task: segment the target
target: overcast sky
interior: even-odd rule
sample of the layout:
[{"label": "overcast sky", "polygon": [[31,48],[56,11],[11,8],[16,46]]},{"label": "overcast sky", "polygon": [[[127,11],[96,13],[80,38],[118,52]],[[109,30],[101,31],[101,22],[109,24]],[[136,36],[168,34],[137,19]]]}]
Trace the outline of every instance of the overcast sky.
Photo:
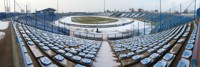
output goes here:
[{"label": "overcast sky", "polygon": [[[98,12],[103,11],[104,7],[104,0],[58,0],[59,6],[59,12]],[[146,10],[152,10],[159,9],[159,0],[105,0],[106,2],[106,9],[109,10],[115,10],[126,11],[130,8],[139,9],[137,8],[142,8]],[[25,9],[26,4],[27,4],[29,9],[31,9],[31,11],[40,10],[45,8],[49,8],[49,7],[57,9],[57,0],[16,0],[16,1],[19,5],[20,7],[18,7],[17,5],[16,7],[18,12],[19,10],[20,12],[20,8]],[[162,0],[162,11],[168,11],[171,7],[173,11],[174,9],[179,10],[179,6],[181,2],[183,6],[182,10],[183,9],[184,9],[194,0]],[[4,9],[4,0],[0,0],[0,12],[6,11]],[[15,0],[10,0],[11,2],[11,11],[13,11],[13,1]],[[193,3],[191,7],[190,5],[190,9],[192,9],[194,4]],[[197,5],[198,7],[199,3],[199,0],[198,0]]]}]

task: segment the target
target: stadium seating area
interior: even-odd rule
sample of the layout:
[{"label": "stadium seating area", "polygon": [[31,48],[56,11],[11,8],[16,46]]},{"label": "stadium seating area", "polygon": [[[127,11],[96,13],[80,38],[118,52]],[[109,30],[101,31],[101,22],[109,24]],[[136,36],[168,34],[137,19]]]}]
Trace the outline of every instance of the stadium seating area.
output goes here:
[{"label": "stadium seating area", "polygon": [[[182,24],[193,21],[195,19],[191,17],[188,17],[180,15],[166,13],[162,13],[161,16],[161,17],[160,19],[160,14],[158,13],[142,12],[130,12],[132,13],[127,12],[125,13],[115,13],[109,16],[114,17],[124,17],[137,19],[141,19],[153,22],[157,25],[155,27],[152,31],[152,33],[154,33],[162,31],[169,29],[173,27],[175,27]],[[161,18],[161,21],[162,19],[161,24],[159,24]],[[161,25],[161,29],[160,26],[158,25]]]},{"label": "stadium seating area", "polygon": [[19,22],[27,25],[32,26],[39,29],[45,30],[51,32],[62,34],[67,34],[68,35],[69,34],[69,30],[67,29],[56,26],[51,22],[46,21],[48,20],[43,20],[35,18],[28,16],[24,16],[20,17],[16,20]]},{"label": "stadium seating area", "polygon": [[[96,54],[98,53],[99,49],[101,46],[101,41],[97,41],[81,39],[64,35],[53,33],[35,28],[27,25],[21,24],[20,23],[17,25],[25,44],[23,48],[24,48],[24,52],[30,51],[34,56],[40,64],[40,66],[45,66],[50,67],[48,66],[55,67],[63,66],[70,67],[78,66],[76,67],[92,66],[93,61],[95,61]],[[30,66],[34,63],[33,62],[30,58],[30,57],[27,52],[25,55],[26,61],[28,66]]]},{"label": "stadium seating area", "polygon": [[[156,67],[168,67],[173,66],[181,67],[185,66],[187,67],[191,66],[193,51],[195,41],[197,34],[197,24],[193,22],[194,18],[188,17],[172,14],[161,14],[163,20],[161,24],[163,26],[159,29],[160,16],[158,13],[138,12],[119,12],[117,13],[71,13],[58,16],[54,19],[52,19],[52,16],[47,17],[41,16],[42,17],[36,16],[19,16],[17,20],[16,26],[18,34],[21,36],[22,41],[21,41],[24,53],[25,61],[27,65],[31,67],[36,65],[32,64],[38,64],[38,66],[49,67],[92,67],[94,62],[96,62],[95,58],[96,58],[102,44],[102,41],[98,41],[85,39],[77,38],[73,36],[69,36],[69,30],[56,26],[54,26],[53,21],[57,20],[63,16],[88,15],[108,16],[115,17],[123,17],[132,18],[140,20],[143,20],[155,23],[156,27],[152,30],[152,34],[140,36],[117,40],[110,40],[108,41],[112,50],[114,53],[117,60],[121,63],[121,67],[145,67],[149,66]],[[81,34],[87,36],[93,36],[95,35],[91,35]],[[95,36],[97,37],[104,37],[102,36]],[[75,32],[74,32],[76,34],[80,34]]]},{"label": "stadium seating area", "polygon": [[65,16],[61,14],[57,14],[47,15],[40,14],[36,14],[31,16],[37,17],[42,19],[46,19],[47,21],[51,21],[52,22],[60,19],[61,18]]},{"label": "stadium seating area", "polygon": [[[0,12],[0,20],[10,18],[14,16],[14,13],[10,13]],[[16,16],[24,15],[24,13],[15,13]]]},{"label": "stadium seating area", "polygon": [[[118,58],[122,65],[122,66],[129,67],[144,67],[148,66],[159,67],[167,67],[171,66],[173,67],[173,63],[171,62],[179,60],[177,65],[178,67],[182,67],[186,66],[187,67],[191,66],[190,62],[191,62],[192,51],[194,46],[195,39],[197,31],[197,25],[194,23],[188,23],[190,24],[186,24],[173,28],[157,33],[149,35],[141,36],[132,38],[117,40],[110,41],[111,48],[112,48],[114,53],[115,53],[117,58]],[[194,29],[192,28],[194,25]],[[178,57],[181,56],[180,58]],[[190,34],[191,32],[191,36]]]}]

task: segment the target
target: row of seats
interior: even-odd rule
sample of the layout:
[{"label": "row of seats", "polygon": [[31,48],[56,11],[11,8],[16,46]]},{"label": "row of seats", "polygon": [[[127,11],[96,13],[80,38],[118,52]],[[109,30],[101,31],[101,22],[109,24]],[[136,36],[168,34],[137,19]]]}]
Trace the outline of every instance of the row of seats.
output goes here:
[{"label": "row of seats", "polygon": [[189,23],[189,27],[184,31],[186,32],[182,31],[185,32],[181,35],[176,35],[181,38],[177,39],[178,40],[176,44],[175,44],[173,48],[172,46],[172,48],[169,52],[168,51],[166,55],[164,55],[162,59],[157,62],[154,66],[154,67],[165,66],[171,66],[172,62],[176,59],[174,58],[178,58],[178,52],[180,52],[181,48],[181,47],[185,45],[184,42],[186,42],[186,39],[189,35],[191,29],[191,25]]},{"label": "row of seats", "polygon": [[16,33],[19,43],[20,45],[21,43],[21,49],[22,47],[21,51],[24,53],[22,53],[23,57],[22,55],[24,61],[25,61],[27,65],[25,66],[33,67],[33,62],[30,57],[30,55],[29,55],[27,50],[25,46],[21,37],[20,38],[20,33],[21,32],[17,31],[16,24],[18,23],[13,23],[14,29]]},{"label": "row of seats", "polygon": [[192,54],[193,55],[192,53],[194,46],[196,38],[197,32],[197,26],[195,22],[194,24],[194,28],[191,35],[190,34],[189,41],[187,43],[187,45],[186,45],[184,50],[182,54],[182,57],[177,66],[177,67],[181,67],[185,66],[186,67],[190,67],[191,63],[190,64],[191,60],[190,62],[191,58]]},{"label": "row of seats", "polygon": [[[28,30],[23,28],[20,23],[18,29],[21,34],[23,41],[25,44],[24,43],[24,48],[23,48],[25,52],[29,53],[28,52],[27,49],[32,51],[32,52],[34,56],[41,66],[45,66],[58,67],[55,63],[56,62],[52,62],[52,60],[51,60],[45,55],[41,52],[40,51],[39,49],[35,44],[26,33],[26,32],[30,32]],[[27,59],[26,60],[26,62],[27,66],[32,67],[33,66],[33,62],[30,60],[29,59],[31,58]],[[25,55],[26,58],[30,57],[31,56]],[[27,47],[28,48],[25,47],[26,45]],[[33,58],[32,60],[34,60]],[[27,45],[28,44],[30,45]]]},{"label": "row of seats", "polygon": [[[33,27],[19,24],[19,28],[22,35],[27,43],[30,49],[34,46],[35,49],[34,49],[30,50],[33,52],[33,55],[36,49],[37,52],[36,47],[36,45],[39,50],[37,51],[39,52],[41,51],[41,56],[36,56],[40,54],[35,54],[36,58],[46,55],[46,56],[41,58],[40,62],[44,64],[44,66],[47,66],[52,63],[50,62],[57,61],[54,63],[59,63],[59,65],[64,66],[75,66],[75,64],[77,64],[87,66],[92,66],[92,62],[95,61],[96,54],[97,54],[99,49],[101,46],[101,41],[95,41],[82,39],[71,37],[64,35],[57,34],[49,32],[34,28]],[[45,61],[46,63],[43,63],[43,59]],[[44,52],[45,54],[42,53]],[[54,60],[51,60],[52,59]]]},{"label": "row of seats", "polygon": [[[153,63],[159,58],[163,56],[163,57],[165,60],[169,60],[172,59],[168,57],[176,56],[173,54],[176,54],[178,50],[176,50],[172,47],[180,47],[180,46],[176,44],[181,43],[182,43],[186,40],[185,39],[181,39],[182,36],[186,37],[189,34],[188,31],[184,31],[187,29],[190,30],[190,25],[184,25],[174,28],[159,33],[143,36],[142,36],[131,38],[119,40],[110,41],[111,45],[112,48],[114,52],[119,59],[122,64],[122,66],[133,66],[133,67],[138,65],[143,66],[151,65]],[[170,50],[172,51],[172,53],[165,53]],[[141,61],[140,62],[140,63],[137,62]],[[157,66],[155,67],[160,67],[158,66]]]}]

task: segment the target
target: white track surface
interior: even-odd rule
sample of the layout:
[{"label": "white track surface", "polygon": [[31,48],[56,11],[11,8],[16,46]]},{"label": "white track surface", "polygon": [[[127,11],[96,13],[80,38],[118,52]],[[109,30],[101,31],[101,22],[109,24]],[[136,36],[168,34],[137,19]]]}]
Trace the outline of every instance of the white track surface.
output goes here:
[{"label": "white track surface", "polygon": [[[99,28],[99,31],[103,32],[100,34],[111,34],[124,32],[131,31],[132,31],[134,27],[135,30],[138,30],[139,27],[140,31],[141,32],[143,32],[144,27],[144,23],[145,23],[146,33],[147,34],[149,34],[151,30],[151,28],[150,30],[151,26],[150,23],[146,23],[141,21],[136,20],[129,18],[118,18],[118,20],[117,22],[110,23],[104,24],[97,24],[99,25],[104,25],[117,24],[129,22],[133,20],[134,20],[134,22],[130,24],[122,26],[115,27],[105,28]],[[97,28],[85,28],[79,27],[69,26],[65,25],[65,27],[73,31],[79,31],[86,32],[87,29],[87,32],[94,33],[95,33],[96,29]],[[75,17],[73,16],[68,16],[70,17],[66,17],[59,20],[62,22],[75,24],[84,25],[94,25],[94,24],[88,24],[76,23],[71,21],[71,17]],[[64,25],[60,23],[59,24],[57,20],[55,23],[57,26],[64,27]],[[104,17],[102,16],[96,16],[99,17]],[[116,19],[117,19],[117,18],[113,18]],[[108,18],[107,16],[106,18]],[[138,25],[139,22],[139,26]],[[96,25],[97,25],[96,23],[95,26]]]}]

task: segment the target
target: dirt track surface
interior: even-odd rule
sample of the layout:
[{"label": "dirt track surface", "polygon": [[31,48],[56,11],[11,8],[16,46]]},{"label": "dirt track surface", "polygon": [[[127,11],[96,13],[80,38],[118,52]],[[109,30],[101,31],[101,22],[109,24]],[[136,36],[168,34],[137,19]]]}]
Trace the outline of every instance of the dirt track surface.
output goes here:
[{"label": "dirt track surface", "polygon": [[14,67],[13,54],[12,48],[11,33],[11,24],[9,24],[9,27],[5,30],[0,30],[1,32],[5,32],[6,33],[4,38],[0,40],[0,67]]}]

